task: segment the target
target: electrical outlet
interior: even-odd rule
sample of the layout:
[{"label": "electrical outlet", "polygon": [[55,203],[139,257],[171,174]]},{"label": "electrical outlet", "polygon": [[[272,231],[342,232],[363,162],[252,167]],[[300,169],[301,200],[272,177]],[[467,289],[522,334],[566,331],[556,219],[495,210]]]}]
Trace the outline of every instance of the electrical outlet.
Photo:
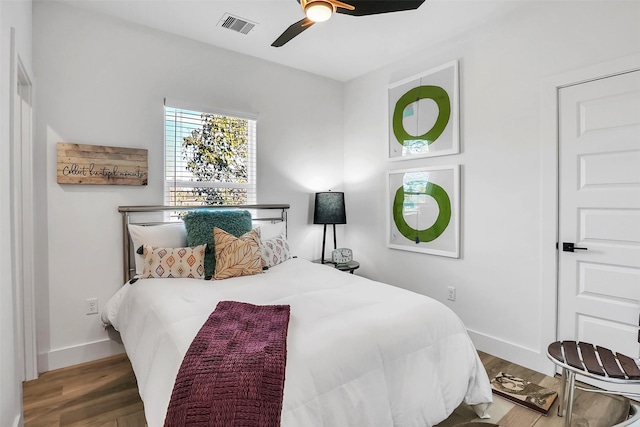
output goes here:
[{"label": "electrical outlet", "polygon": [[89,298],[87,299],[86,300],[86,313],[87,315],[92,314],[97,314],[98,312],[98,299],[96,298]]},{"label": "electrical outlet", "polygon": [[451,301],[455,301],[456,297],[456,288],[452,286],[449,286],[448,289],[448,295],[447,299]]}]

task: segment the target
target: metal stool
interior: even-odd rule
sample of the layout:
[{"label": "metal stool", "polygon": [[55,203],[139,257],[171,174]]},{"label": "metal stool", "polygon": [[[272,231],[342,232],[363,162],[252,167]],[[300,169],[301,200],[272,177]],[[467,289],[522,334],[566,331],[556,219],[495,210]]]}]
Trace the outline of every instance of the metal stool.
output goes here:
[{"label": "metal stool", "polygon": [[[633,359],[620,353],[614,354],[611,350],[585,342],[567,341],[557,341],[548,346],[547,355],[551,361],[562,368],[562,386],[557,415],[562,417],[566,407],[565,426],[570,427],[573,408],[573,403],[575,384],[575,375],[578,374],[605,382],[623,384],[640,384],[640,369],[637,362]],[[594,390],[577,387],[581,390],[586,391],[638,397],[640,398],[640,393],[622,393],[605,390]]]}]

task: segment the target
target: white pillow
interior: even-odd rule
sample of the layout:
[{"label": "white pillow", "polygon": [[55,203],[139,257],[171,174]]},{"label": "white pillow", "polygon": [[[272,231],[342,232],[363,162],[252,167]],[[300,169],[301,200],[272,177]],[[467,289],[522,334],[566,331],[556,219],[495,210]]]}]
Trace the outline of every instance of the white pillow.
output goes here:
[{"label": "white pillow", "polygon": [[260,239],[264,241],[264,240],[268,240],[281,235],[285,233],[285,222],[281,221],[276,223],[264,223],[258,226],[260,230]]},{"label": "white pillow", "polygon": [[128,224],[128,228],[133,244],[133,249],[135,253],[135,260],[136,274],[141,275],[144,270],[144,256],[137,253],[138,249],[144,245],[150,245],[158,247],[171,248],[179,248],[187,246],[186,228],[183,222],[175,222],[175,223],[159,225],[148,225],[150,226]]}]

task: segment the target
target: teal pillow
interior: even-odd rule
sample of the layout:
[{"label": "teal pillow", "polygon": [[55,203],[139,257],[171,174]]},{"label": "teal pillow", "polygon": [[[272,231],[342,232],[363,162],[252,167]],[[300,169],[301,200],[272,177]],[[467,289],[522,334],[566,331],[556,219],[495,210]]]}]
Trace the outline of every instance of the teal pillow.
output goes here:
[{"label": "teal pillow", "polygon": [[252,220],[250,212],[243,210],[229,210],[211,210],[195,211],[187,213],[183,218],[186,230],[187,238],[187,245],[193,247],[207,243],[207,250],[205,256],[205,279],[213,276],[215,269],[215,254],[213,236],[213,228],[217,227],[237,237],[252,230]]}]

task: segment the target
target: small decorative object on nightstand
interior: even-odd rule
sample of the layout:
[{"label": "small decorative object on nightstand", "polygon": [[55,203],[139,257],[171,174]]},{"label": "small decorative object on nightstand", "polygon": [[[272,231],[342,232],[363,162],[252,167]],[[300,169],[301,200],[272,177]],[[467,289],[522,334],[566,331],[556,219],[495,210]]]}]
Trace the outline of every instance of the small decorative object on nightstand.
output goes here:
[{"label": "small decorative object on nightstand", "polygon": [[351,249],[345,248],[340,248],[332,250],[332,262],[336,264],[345,264],[353,260],[353,254]]}]

